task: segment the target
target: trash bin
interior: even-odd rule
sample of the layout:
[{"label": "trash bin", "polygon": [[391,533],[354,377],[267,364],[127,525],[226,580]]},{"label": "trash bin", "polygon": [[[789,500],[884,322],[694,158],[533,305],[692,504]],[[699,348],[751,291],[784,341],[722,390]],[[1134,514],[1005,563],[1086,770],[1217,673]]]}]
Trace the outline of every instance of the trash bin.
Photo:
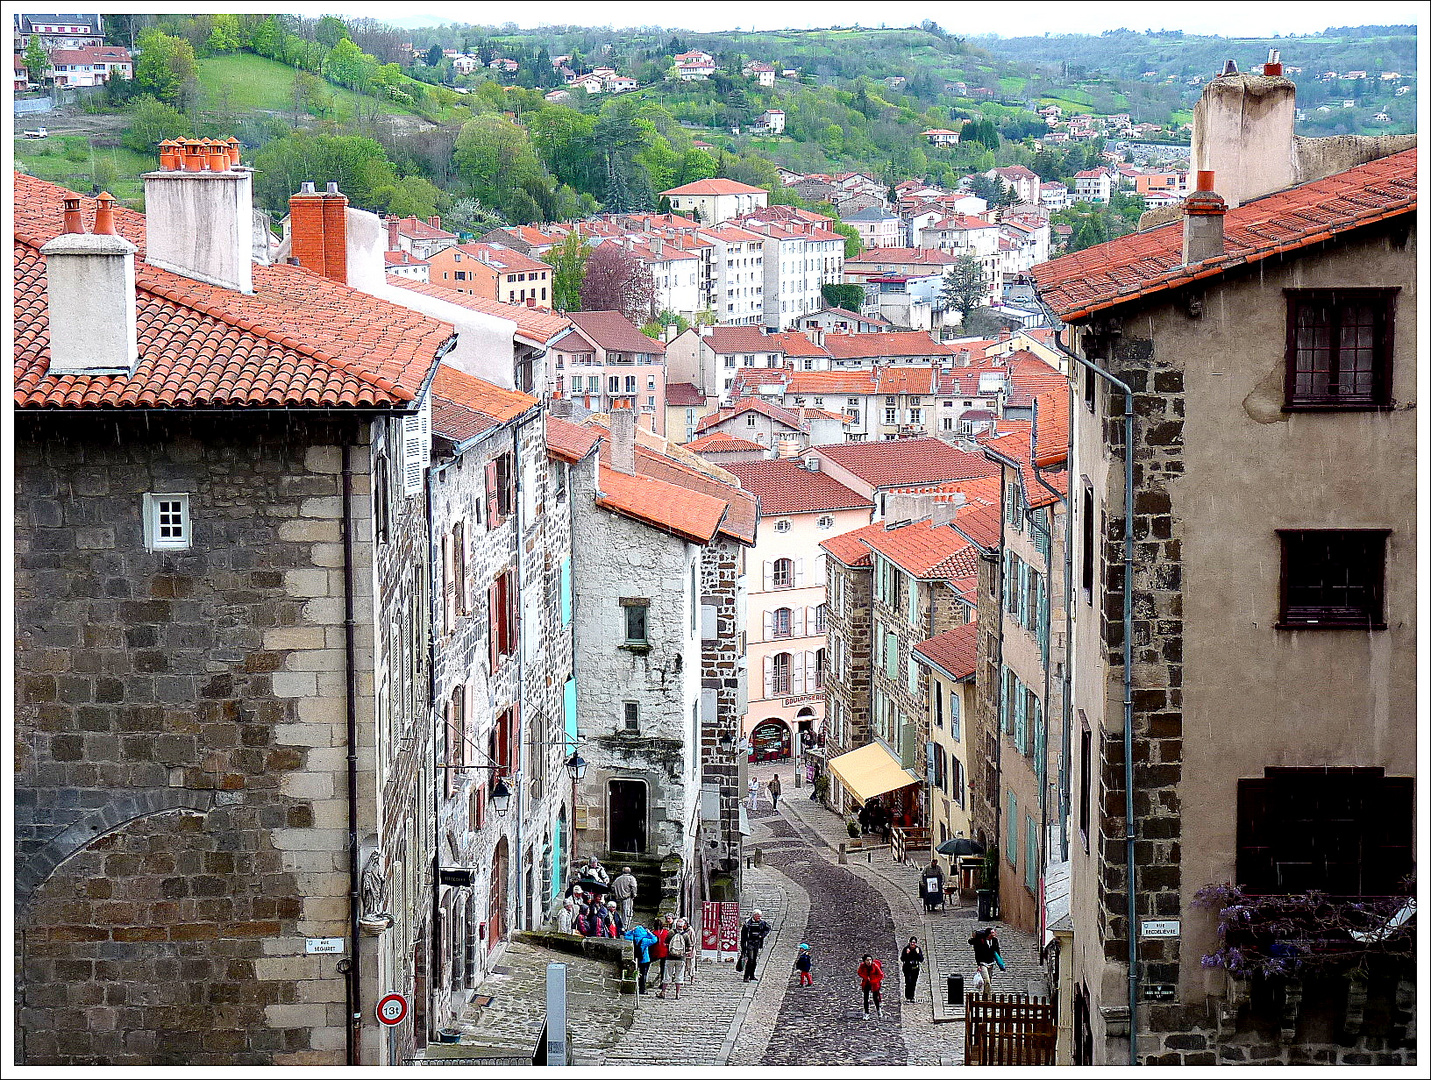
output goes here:
[{"label": "trash bin", "polygon": [[978,890],[978,910],[977,917],[980,922],[988,922],[999,918],[999,908],[996,894],[991,890]]},{"label": "trash bin", "polygon": [[964,993],[964,980],[963,975],[947,975],[947,1001],[950,1006],[963,1005]]}]

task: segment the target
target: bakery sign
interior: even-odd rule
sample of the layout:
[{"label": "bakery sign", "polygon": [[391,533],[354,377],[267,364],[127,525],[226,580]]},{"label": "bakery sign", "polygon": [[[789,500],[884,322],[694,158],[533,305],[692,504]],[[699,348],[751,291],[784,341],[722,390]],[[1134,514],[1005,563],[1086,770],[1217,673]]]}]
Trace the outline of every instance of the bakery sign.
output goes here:
[{"label": "bakery sign", "polygon": [[821,703],[824,701],[824,694],[808,694],[784,698],[781,704],[785,707],[790,707],[804,704]]}]

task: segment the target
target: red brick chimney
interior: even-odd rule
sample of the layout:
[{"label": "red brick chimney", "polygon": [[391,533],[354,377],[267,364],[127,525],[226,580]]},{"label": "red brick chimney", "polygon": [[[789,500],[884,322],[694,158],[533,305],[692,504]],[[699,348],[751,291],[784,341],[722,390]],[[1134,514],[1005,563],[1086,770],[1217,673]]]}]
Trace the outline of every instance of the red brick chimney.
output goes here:
[{"label": "red brick chimney", "polygon": [[346,212],[349,200],[340,193],[336,182],[329,182],[323,200],[324,250],[324,277],[347,284],[347,245]]},{"label": "red brick chimney", "polygon": [[400,219],[396,217],[391,217],[386,220],[386,225],[389,251],[396,251],[400,250],[399,230],[400,224]]},{"label": "red brick chimney", "polygon": [[300,192],[290,196],[290,254],[300,265],[331,280],[347,284],[347,243],[346,212],[349,201],[338,191],[336,183],[330,182],[325,193],[315,192],[313,182],[304,182]]}]

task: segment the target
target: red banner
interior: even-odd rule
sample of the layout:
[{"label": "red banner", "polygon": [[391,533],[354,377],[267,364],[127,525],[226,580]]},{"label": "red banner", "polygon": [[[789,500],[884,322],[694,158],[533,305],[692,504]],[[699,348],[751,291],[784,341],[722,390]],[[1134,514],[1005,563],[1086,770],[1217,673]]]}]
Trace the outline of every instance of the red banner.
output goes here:
[{"label": "red banner", "polygon": [[702,903],[701,922],[701,947],[703,955],[709,955],[715,957],[719,955],[720,931],[720,906],[718,902],[706,901]]},{"label": "red banner", "polygon": [[737,902],[720,902],[719,943],[720,953],[726,958],[733,960],[738,948],[740,921],[739,906]]}]

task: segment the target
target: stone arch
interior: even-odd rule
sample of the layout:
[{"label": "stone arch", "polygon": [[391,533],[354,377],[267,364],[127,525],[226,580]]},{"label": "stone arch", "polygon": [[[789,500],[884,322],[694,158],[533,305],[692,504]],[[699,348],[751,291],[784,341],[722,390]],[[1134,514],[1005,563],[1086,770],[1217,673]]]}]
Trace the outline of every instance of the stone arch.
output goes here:
[{"label": "stone arch", "polygon": [[65,860],[101,837],[144,817],[176,810],[186,810],[205,815],[217,806],[237,804],[240,800],[239,794],[234,792],[163,788],[117,794],[104,806],[79,818],[36,850],[16,861],[14,901],[17,913],[27,907],[35,891],[44,884]]}]

